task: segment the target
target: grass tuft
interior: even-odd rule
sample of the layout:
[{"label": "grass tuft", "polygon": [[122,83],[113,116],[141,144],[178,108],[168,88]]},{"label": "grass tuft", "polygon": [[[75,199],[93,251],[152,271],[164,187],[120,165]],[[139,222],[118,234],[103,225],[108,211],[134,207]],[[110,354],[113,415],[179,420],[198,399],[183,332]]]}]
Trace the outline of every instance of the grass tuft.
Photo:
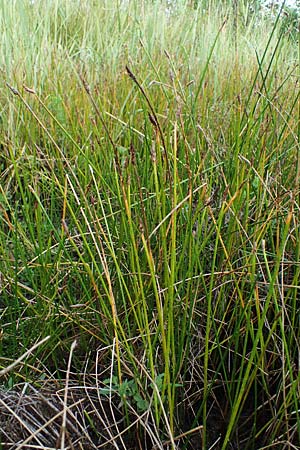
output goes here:
[{"label": "grass tuft", "polygon": [[0,315],[1,319],[0,350],[0,448],[33,448],[231,449],[299,448],[300,442],[299,397],[299,296],[300,252],[299,219],[300,180],[299,33],[294,26],[290,37],[284,4],[274,17],[250,8],[248,2],[135,1],[0,0],[1,54],[0,126],[1,130],[0,179]]}]

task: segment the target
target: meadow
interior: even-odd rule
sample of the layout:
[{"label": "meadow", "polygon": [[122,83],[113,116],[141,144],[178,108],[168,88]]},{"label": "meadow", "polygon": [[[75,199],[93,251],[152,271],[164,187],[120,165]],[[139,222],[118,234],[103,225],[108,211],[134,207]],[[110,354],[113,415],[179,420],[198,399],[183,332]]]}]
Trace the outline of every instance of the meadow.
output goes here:
[{"label": "meadow", "polygon": [[0,0],[0,219],[0,449],[203,449],[295,449],[300,447],[300,326],[299,303],[300,248],[300,170],[299,29],[283,10],[273,17],[263,15],[247,2],[178,0],[175,5],[163,0],[38,0]]}]

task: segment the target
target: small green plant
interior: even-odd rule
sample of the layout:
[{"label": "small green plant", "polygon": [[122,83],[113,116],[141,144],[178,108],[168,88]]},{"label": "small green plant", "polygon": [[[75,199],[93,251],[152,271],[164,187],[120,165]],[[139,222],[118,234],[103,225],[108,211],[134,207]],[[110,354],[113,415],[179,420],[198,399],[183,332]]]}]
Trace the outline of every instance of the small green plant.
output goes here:
[{"label": "small green plant", "polygon": [[123,404],[128,404],[132,406],[137,408],[137,411],[141,412],[145,412],[149,407],[149,401],[143,398],[140,394],[140,390],[136,381],[132,379],[132,380],[125,379],[120,384],[117,376],[112,376],[114,377],[103,380],[104,387],[100,389],[100,394],[107,396],[113,396],[114,394],[118,394]]}]

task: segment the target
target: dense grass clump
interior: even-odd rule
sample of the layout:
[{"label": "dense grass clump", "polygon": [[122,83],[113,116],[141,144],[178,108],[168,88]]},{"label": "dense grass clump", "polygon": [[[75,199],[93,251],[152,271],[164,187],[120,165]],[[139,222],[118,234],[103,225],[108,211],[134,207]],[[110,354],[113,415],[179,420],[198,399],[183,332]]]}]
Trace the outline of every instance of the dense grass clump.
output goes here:
[{"label": "dense grass clump", "polygon": [[[299,292],[300,255],[299,200],[300,169],[299,34],[283,25],[280,10],[275,18],[262,16],[246,2],[192,1],[51,0],[0,0],[1,77],[0,232],[0,277],[1,351],[0,434],[3,448],[22,448],[16,443],[56,448],[191,449],[292,449],[300,446],[299,363],[300,337]],[[30,398],[39,398],[36,409],[31,407]]]}]

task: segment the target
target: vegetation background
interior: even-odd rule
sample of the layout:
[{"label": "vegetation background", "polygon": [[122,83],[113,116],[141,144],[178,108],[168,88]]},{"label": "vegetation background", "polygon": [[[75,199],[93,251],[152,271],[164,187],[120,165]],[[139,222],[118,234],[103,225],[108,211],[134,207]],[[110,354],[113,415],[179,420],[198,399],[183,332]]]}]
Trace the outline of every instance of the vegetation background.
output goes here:
[{"label": "vegetation background", "polygon": [[254,1],[234,1],[82,0],[0,0],[0,125],[1,129],[0,178],[0,301],[1,335],[0,447],[4,449],[38,448],[203,449],[294,449],[300,447],[299,388],[299,280],[300,266],[299,211],[300,189],[299,17],[297,7],[275,6],[266,9]]}]

